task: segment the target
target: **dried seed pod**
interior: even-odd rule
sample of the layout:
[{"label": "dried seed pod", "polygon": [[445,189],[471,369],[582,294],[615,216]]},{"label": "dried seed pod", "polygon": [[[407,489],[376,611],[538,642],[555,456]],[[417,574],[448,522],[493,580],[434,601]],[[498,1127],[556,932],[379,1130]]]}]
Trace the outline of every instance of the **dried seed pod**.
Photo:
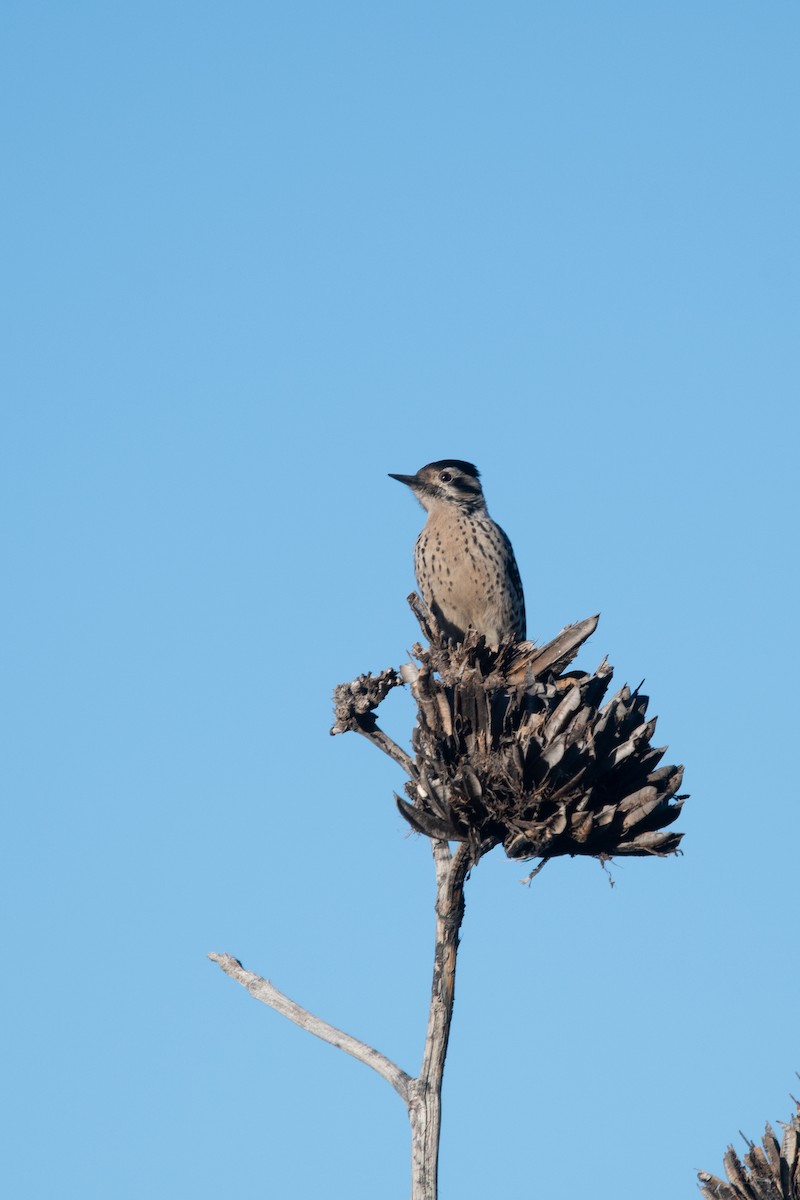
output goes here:
[{"label": "dried seed pod", "polygon": [[[352,728],[367,735],[403,765],[409,775],[408,800],[397,798],[399,810],[415,830],[435,839],[464,842],[487,849],[500,844],[512,859],[582,854],[606,859],[618,855],[663,856],[677,852],[682,835],[668,829],[680,812],[684,797],[678,795],[684,768],[658,765],[665,749],[651,746],[657,720],[647,718],[648,697],[625,685],[606,700],[613,671],[605,658],[593,674],[565,670],[597,625],[597,616],[567,627],[543,648],[526,641],[491,653],[475,633],[456,647],[441,636],[434,618],[415,596],[410,601],[430,645],[413,647],[417,663],[357,680],[336,690],[336,733]],[[412,734],[413,760],[378,729],[373,710],[396,683],[407,683],[417,704],[417,721]]]},{"label": "dried seed pod", "polygon": [[[421,667],[415,693],[422,715],[434,701],[442,717],[434,729],[421,714],[414,737],[417,769],[440,778],[451,814],[447,837],[462,842],[474,837],[502,846],[513,859],[566,854],[596,855],[604,859],[617,855],[664,855],[676,852],[682,835],[664,831],[677,817],[683,799],[676,794],[682,778],[681,766],[655,768],[664,750],[649,745],[657,722],[646,717],[647,697],[624,686],[609,701],[603,702],[613,672],[605,659],[595,673],[560,674],[596,626],[596,617],[567,628],[550,644],[540,649],[525,644],[490,655],[477,637],[456,648],[437,638],[435,624],[429,613],[424,624],[432,639],[428,651],[418,647]],[[440,821],[442,815],[419,797],[412,816],[401,804],[403,815],[419,829],[421,809]]]}]

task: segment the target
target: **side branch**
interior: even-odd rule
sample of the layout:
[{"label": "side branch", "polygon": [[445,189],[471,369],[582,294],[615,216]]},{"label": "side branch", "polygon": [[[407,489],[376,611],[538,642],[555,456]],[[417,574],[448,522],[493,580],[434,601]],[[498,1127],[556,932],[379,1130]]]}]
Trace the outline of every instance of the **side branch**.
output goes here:
[{"label": "side branch", "polygon": [[377,724],[374,711],[393,688],[401,685],[403,681],[400,674],[393,668],[388,668],[376,675],[364,674],[350,683],[338,685],[334,690],[334,723],[330,731],[334,735],[350,731],[359,732],[400,765],[412,779],[416,778],[416,767],[413,758],[390,738]]},{"label": "side branch", "polygon": [[417,777],[416,764],[409,754],[394,742],[377,724],[371,713],[369,719],[361,718],[354,724],[353,728],[396,762],[405,770],[412,780]]},{"label": "side branch", "polygon": [[248,990],[254,998],[264,1003],[303,1029],[324,1041],[342,1050],[371,1068],[389,1082],[407,1105],[409,1100],[409,1086],[412,1078],[388,1058],[370,1046],[347,1034],[317,1017],[289,998],[267,980],[245,969],[237,959],[228,954],[213,953],[208,953],[208,958],[217,963],[225,973]]}]

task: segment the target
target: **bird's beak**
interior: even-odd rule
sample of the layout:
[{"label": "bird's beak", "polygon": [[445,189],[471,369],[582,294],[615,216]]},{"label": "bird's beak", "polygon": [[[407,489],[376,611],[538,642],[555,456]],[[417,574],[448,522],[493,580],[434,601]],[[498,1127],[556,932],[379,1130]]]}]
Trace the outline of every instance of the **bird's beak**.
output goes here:
[{"label": "bird's beak", "polygon": [[389,473],[389,477],[403,483],[412,488],[418,486],[420,481],[418,479],[416,475],[409,475]]}]

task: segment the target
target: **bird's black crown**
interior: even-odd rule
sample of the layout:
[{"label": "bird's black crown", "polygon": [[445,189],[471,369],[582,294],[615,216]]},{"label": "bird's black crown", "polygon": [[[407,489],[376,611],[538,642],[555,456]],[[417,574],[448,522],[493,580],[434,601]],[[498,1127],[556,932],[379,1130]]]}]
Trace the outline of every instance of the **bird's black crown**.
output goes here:
[{"label": "bird's black crown", "polygon": [[438,460],[427,465],[437,470],[449,468],[454,468],[463,473],[477,479],[480,477],[480,472],[474,464],[463,460]]}]

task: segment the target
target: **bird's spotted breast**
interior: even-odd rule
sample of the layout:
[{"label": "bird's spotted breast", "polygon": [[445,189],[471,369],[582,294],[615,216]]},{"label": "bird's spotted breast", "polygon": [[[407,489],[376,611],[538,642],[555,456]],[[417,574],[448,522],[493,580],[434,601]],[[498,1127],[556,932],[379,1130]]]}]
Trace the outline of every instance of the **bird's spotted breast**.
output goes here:
[{"label": "bird's spotted breast", "polygon": [[522,590],[510,543],[498,526],[485,514],[469,515],[443,507],[431,512],[415,548],[415,571],[422,597],[437,619],[446,635],[461,642],[470,628],[485,636],[489,646],[496,648],[502,643],[524,639],[525,633],[525,616]]}]

